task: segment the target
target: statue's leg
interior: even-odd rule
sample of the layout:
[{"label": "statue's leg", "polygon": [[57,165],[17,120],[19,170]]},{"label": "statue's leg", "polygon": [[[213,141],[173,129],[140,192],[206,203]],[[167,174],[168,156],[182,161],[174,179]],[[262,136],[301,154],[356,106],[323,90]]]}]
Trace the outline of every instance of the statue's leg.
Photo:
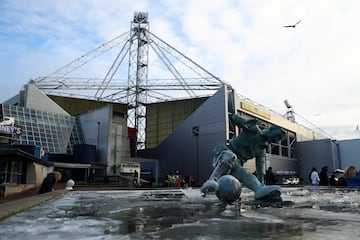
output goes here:
[{"label": "statue's leg", "polygon": [[206,194],[206,192],[210,192],[217,191],[219,187],[217,182],[216,181],[222,176],[226,174],[229,174],[234,167],[238,162],[238,161],[235,154],[228,150],[224,150],[219,154],[214,157],[217,158],[212,160],[217,163],[211,175],[207,181],[203,184],[200,190],[203,194]]},{"label": "statue's leg", "polygon": [[274,185],[268,186],[261,184],[257,177],[250,173],[244,168],[242,166],[238,165],[232,172],[231,174],[235,177],[243,184],[255,192],[255,199],[258,200],[264,199],[275,200],[281,200],[280,196],[281,194],[281,190],[280,186]]},{"label": "statue's leg", "polygon": [[216,180],[220,177],[226,174],[229,174],[234,167],[238,164],[238,161],[236,155],[229,150],[224,150],[219,157],[220,159],[214,170],[209,178],[209,180]]}]

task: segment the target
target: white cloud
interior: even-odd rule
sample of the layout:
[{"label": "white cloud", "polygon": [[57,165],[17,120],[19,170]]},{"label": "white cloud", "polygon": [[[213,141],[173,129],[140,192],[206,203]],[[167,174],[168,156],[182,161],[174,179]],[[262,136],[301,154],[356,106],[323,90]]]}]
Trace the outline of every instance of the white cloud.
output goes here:
[{"label": "white cloud", "polygon": [[[2,88],[0,99],[4,100],[18,92],[19,88],[31,78],[47,75],[101,44],[129,30],[131,20],[135,11],[148,11],[150,19],[150,31],[185,54],[215,75],[231,83],[239,93],[280,113],[285,113],[283,99],[288,99],[299,114],[324,129],[337,139],[356,137],[352,131],[360,121],[358,111],[360,104],[357,95],[360,89],[358,81],[360,74],[356,67],[360,59],[360,50],[358,46],[360,39],[360,30],[356,25],[359,21],[360,3],[356,0],[345,1],[327,0],[281,1],[220,0],[208,1],[203,0],[141,1],[55,1],[35,0],[31,4],[21,1],[1,1],[0,6],[0,43],[4,50],[0,52],[0,64]],[[284,28],[283,25],[293,24],[302,19],[296,28]],[[155,65],[154,71],[161,71],[160,66]]]}]

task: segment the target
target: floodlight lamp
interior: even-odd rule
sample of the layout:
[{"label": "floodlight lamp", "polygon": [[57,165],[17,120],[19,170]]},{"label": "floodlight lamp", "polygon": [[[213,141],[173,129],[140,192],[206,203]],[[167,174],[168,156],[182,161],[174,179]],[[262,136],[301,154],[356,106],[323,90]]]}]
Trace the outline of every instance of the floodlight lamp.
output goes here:
[{"label": "floodlight lamp", "polygon": [[287,108],[291,108],[292,107],[289,103],[287,99],[285,99],[284,102]]},{"label": "floodlight lamp", "polygon": [[134,23],[148,23],[148,13],[146,12],[135,12],[134,15]]}]

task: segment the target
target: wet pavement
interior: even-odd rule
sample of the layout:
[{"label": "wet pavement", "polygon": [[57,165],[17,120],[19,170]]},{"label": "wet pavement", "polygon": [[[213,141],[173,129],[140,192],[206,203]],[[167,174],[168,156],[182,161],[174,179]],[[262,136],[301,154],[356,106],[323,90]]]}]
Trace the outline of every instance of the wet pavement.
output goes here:
[{"label": "wet pavement", "polygon": [[38,194],[39,188],[33,188],[17,193],[11,194],[7,196],[3,197],[0,197],[0,204],[2,204],[8,202],[25,198],[37,195]]},{"label": "wet pavement", "polygon": [[27,239],[358,239],[360,235],[360,212],[359,207],[360,199],[359,188],[328,188],[302,187],[300,188],[282,188],[282,196],[285,204],[281,206],[264,206],[253,201],[253,192],[243,187],[242,200],[239,204],[225,205],[220,203],[213,194],[203,198],[198,189],[173,190],[103,191],[74,191],[10,217],[1,222],[0,239],[23,239],[25,235]]},{"label": "wet pavement", "polygon": [[[33,194],[33,191],[27,191],[27,193],[17,194],[7,198],[3,200],[0,204],[0,221],[5,219],[11,216],[29,209],[46,202],[57,198],[62,196],[68,192],[68,190],[58,190],[52,192],[41,194],[37,194],[37,192]],[[0,235],[0,239],[2,239],[1,233]],[[26,196],[29,194],[30,196]]]}]

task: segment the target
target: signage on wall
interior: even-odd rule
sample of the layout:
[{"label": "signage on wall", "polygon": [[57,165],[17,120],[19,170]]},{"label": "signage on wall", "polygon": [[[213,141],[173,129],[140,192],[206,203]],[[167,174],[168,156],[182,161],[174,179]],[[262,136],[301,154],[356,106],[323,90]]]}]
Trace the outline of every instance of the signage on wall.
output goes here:
[{"label": "signage on wall", "polygon": [[0,123],[0,134],[3,135],[14,135],[12,134],[20,135],[22,131],[21,127],[15,125],[15,118],[13,117],[3,117],[3,119]]},{"label": "signage on wall", "polygon": [[140,171],[140,163],[128,162],[124,162],[120,164],[120,172],[123,173],[134,173],[134,172],[136,169],[139,173]]},{"label": "signage on wall", "polygon": [[270,121],[271,115],[269,113],[264,110],[260,108],[250,104],[246,102],[241,102],[241,108],[250,112],[266,119],[269,119]]}]

